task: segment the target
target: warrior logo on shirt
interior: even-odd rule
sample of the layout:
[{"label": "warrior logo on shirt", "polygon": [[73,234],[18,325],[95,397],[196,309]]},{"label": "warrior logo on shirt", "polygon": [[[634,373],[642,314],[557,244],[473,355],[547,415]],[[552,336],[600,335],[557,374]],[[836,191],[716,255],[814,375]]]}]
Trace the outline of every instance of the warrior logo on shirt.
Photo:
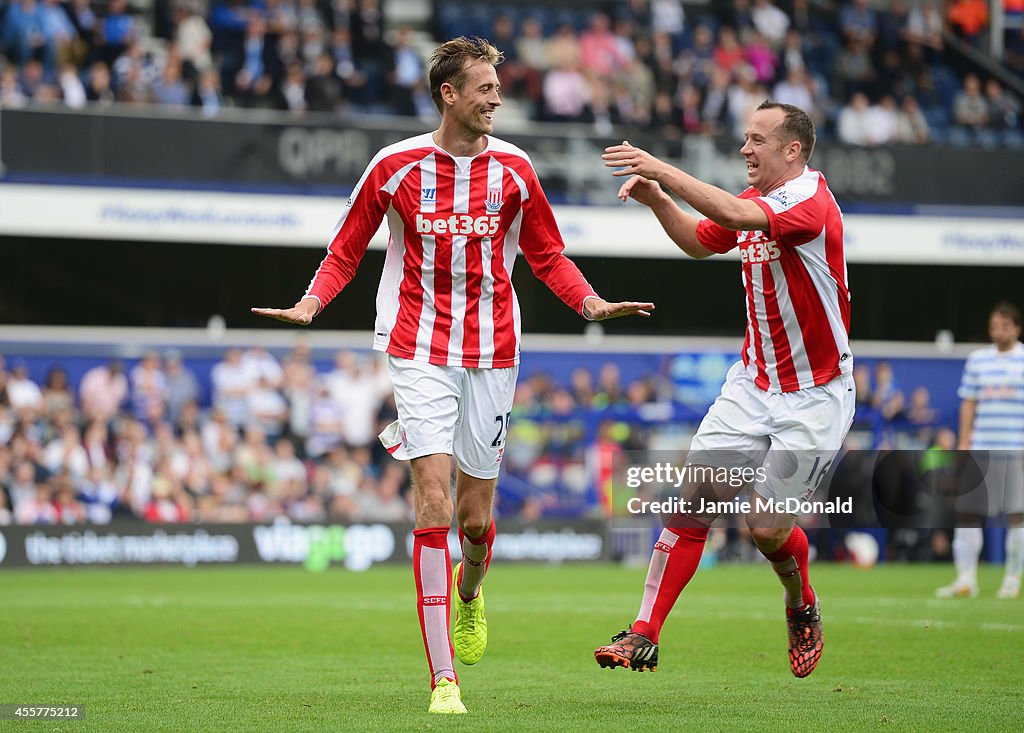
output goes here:
[{"label": "warrior logo on shirt", "polygon": [[436,188],[421,188],[421,204],[431,204],[436,202]]}]

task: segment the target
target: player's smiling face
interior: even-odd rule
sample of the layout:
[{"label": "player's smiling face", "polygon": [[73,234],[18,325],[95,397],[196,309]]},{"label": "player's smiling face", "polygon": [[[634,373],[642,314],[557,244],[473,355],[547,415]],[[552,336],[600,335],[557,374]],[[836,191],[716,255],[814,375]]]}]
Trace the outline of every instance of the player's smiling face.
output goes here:
[{"label": "player's smiling face", "polygon": [[[740,151],[745,158],[747,169],[747,183],[763,194],[773,189],[782,183],[790,172],[794,156],[793,145],[799,147],[799,143],[791,142],[787,144],[780,138],[779,129],[785,117],[785,113],[780,109],[767,109],[754,112],[745,134],[745,141]],[[795,155],[799,155],[798,148]]]},{"label": "player's smiling face", "polygon": [[477,59],[468,62],[465,69],[466,79],[463,85],[455,91],[454,102],[448,111],[465,131],[473,135],[480,136],[493,132],[493,120],[496,109],[502,104],[500,97],[500,87],[494,66],[484,60]]}]

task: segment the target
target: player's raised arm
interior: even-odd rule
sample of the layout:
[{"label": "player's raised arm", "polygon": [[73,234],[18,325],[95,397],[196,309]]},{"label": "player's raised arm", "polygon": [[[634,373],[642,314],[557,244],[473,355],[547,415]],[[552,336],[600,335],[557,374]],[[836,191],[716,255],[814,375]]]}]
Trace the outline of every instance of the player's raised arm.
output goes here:
[{"label": "player's raised arm", "polygon": [[663,185],[699,212],[724,228],[734,231],[755,230],[768,230],[768,218],[759,205],[750,200],[740,198],[722,189],[704,182],[640,149],[625,141],[620,145],[608,147],[602,157],[606,167],[613,168],[612,175],[618,177],[630,175],[638,176]]}]

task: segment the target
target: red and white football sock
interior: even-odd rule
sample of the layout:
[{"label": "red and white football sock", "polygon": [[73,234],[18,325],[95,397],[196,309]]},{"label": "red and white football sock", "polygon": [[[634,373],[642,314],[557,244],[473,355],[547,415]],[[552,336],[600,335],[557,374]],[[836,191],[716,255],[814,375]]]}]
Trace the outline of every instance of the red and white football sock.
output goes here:
[{"label": "red and white football sock", "polygon": [[443,677],[458,682],[453,663],[453,652],[449,631],[449,595],[452,582],[450,554],[447,541],[448,527],[414,529],[413,566],[417,595],[417,610],[428,663],[430,668],[432,689]]},{"label": "red and white football sock", "polygon": [[707,527],[664,528],[654,548],[647,576],[642,604],[636,620],[632,625],[631,630],[646,637],[651,641],[657,643],[664,622],[682,590],[692,578],[699,564],[709,532]]},{"label": "red and white football sock", "polygon": [[809,546],[807,536],[800,527],[794,526],[787,540],[777,551],[770,553],[761,552],[771,563],[783,586],[786,608],[798,609],[813,605],[815,601],[815,595],[809,583]]},{"label": "red and white football sock", "polygon": [[491,550],[496,534],[496,526],[493,518],[488,528],[481,537],[473,538],[465,534],[460,527],[458,532],[463,554],[463,560],[458,581],[458,591],[462,601],[467,602],[476,597],[491,560]]}]

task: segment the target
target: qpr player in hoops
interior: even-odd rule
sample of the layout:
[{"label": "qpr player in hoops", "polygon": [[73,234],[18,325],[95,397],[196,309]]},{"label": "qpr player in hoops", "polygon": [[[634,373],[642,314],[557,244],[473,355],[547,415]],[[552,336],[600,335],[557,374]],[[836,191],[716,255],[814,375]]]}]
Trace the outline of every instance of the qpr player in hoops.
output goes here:
[{"label": "qpr player in hoops", "polygon": [[[453,650],[464,664],[476,664],[487,646],[487,625],[481,584],[490,562],[495,532],[492,507],[519,364],[520,313],[510,274],[519,249],[536,275],[567,305],[589,321],[651,313],[652,302],[608,302],[599,298],[575,265],[563,254],[564,244],[529,157],[517,147],[491,136],[494,114],[502,102],[495,67],[503,58],[498,50],[484,39],[459,37],[443,44],[430,56],[429,75],[430,92],[442,116],[438,130],[385,147],[371,161],[348,200],[324,258],[303,297],[291,309],[253,308],[253,313],[305,326],[350,282],[373,234],[386,216],[391,235],[379,287],[373,349],[386,352],[400,419],[380,436],[393,457],[411,460],[416,520],[413,561],[419,619],[429,668],[432,692],[429,713],[466,713],[453,664]],[[452,570],[447,540],[453,512],[450,488],[453,455],[456,468],[455,512],[465,561]],[[449,599],[454,599],[456,619],[449,635]]]},{"label": "qpr player in hoops", "polygon": [[[821,173],[807,166],[815,141],[814,125],[806,113],[794,106],[766,100],[751,116],[740,151],[746,161],[748,188],[738,196],[701,181],[626,143],[608,148],[602,158],[616,176],[631,176],[619,190],[621,200],[632,198],[651,209],[672,241],[690,257],[702,258],[740,248],[748,325],[741,360],[730,368],[721,393],[699,426],[687,457],[688,465],[765,466],[767,476],[753,482],[754,499],[808,498],[826,474],[851,425],[855,402],[849,334],[850,299],[844,253],[842,215]],[[601,667],[654,668],[658,661],[658,639],[664,621],[697,568],[715,513],[674,514],[655,545],[636,622],[594,653]],[[820,659],[823,643],[819,604],[808,575],[808,539],[791,514],[755,510],[745,516],[755,543],[772,565],[783,586],[791,672],[798,677],[810,675]],[[740,490],[723,483],[688,481],[681,489],[682,498],[694,505],[733,498]],[[707,218],[701,220],[681,210],[661,186],[683,199]]]}]

